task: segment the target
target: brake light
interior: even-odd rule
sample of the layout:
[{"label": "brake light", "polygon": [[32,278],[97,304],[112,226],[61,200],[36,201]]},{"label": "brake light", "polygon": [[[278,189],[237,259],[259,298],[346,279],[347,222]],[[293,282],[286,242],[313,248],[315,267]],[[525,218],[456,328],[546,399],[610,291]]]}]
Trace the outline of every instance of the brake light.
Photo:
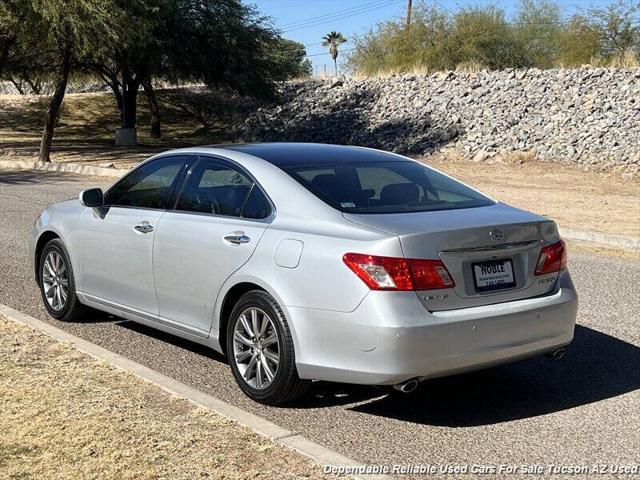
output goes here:
[{"label": "brake light", "polygon": [[348,253],[343,256],[344,263],[373,290],[399,290],[403,291],[441,289],[454,287],[454,283],[444,264],[439,260],[409,259],[352,253]]},{"label": "brake light", "polygon": [[551,245],[547,246],[542,249],[536,266],[535,275],[542,275],[557,272],[566,268],[567,260],[566,246],[564,241],[560,240],[560,241]]}]

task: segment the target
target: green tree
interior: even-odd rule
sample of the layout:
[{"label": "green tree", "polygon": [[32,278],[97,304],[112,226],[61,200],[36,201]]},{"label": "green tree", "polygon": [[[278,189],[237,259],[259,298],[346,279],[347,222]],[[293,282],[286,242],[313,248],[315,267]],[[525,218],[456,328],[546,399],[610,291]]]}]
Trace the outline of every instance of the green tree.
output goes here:
[{"label": "green tree", "polygon": [[159,115],[153,111],[153,104],[155,97],[150,77],[152,68],[160,68],[159,53],[163,47],[162,40],[158,33],[162,28],[166,15],[160,8],[166,4],[158,0],[143,1],[139,0],[117,0],[119,15],[114,16],[113,23],[118,34],[103,48],[92,53],[83,64],[83,68],[98,75],[111,88],[119,111],[122,128],[135,128],[137,116],[137,100],[140,87],[144,84],[150,97],[149,102],[152,107],[152,128],[154,135],[159,135]]},{"label": "green tree", "polygon": [[447,39],[450,34],[450,24],[445,13],[437,8],[428,6],[424,4],[418,4],[413,10],[411,23],[407,25],[405,21],[393,20],[381,23],[362,37],[353,37],[354,47],[353,51],[348,58],[348,65],[351,70],[367,75],[373,75],[386,72],[402,72],[415,68],[423,68],[430,70],[449,68],[449,63],[450,56],[447,50]]},{"label": "green tree", "polygon": [[601,55],[605,58],[622,55],[628,52],[632,52],[636,55],[640,55],[640,25],[637,20],[637,17],[640,12],[640,2],[620,0],[617,3],[611,4],[604,8],[593,8],[589,10],[589,14],[593,21],[593,28],[600,34],[601,48]]},{"label": "green tree", "polygon": [[558,58],[559,64],[565,67],[579,67],[582,65],[590,63],[592,59],[600,54],[602,46],[601,47],[600,33],[591,24],[587,18],[581,15],[574,15],[567,23],[565,27],[559,32],[558,41]]},{"label": "green tree", "polygon": [[273,41],[273,46],[270,50],[273,64],[274,73],[274,77],[280,80],[286,80],[292,78],[306,78],[312,75],[312,66],[310,61],[306,56],[306,50],[303,44],[292,40],[280,37],[276,37]]},{"label": "green tree", "polygon": [[450,53],[451,59],[448,63],[450,68],[465,63],[476,63],[491,69],[498,69],[515,66],[519,66],[522,53],[504,16],[504,12],[492,6],[487,7],[469,8],[461,10],[455,15],[451,29],[451,33],[447,38],[448,45],[447,49]]},{"label": "green tree", "polygon": [[44,119],[44,125],[39,154],[39,161],[49,162],[55,126],[64,97],[71,69],[90,52],[98,51],[102,46],[103,42],[113,34],[111,23],[114,7],[110,0],[4,0],[0,12],[0,30],[9,45],[2,55],[3,77],[7,76],[6,67],[10,67],[13,73],[24,69],[24,75],[34,75],[45,69],[51,71],[54,89]]},{"label": "green tree", "polygon": [[237,0],[119,0],[126,14],[123,32],[114,44],[86,66],[100,75],[113,91],[121,116],[122,128],[135,128],[137,97],[141,85],[145,91],[152,113],[151,136],[160,136],[160,115],[153,87],[154,82],[161,80],[175,83],[190,82],[203,82],[214,89],[227,88],[239,94],[266,97],[273,95],[276,82],[293,74],[305,53],[298,51],[291,55],[282,55],[284,48],[290,48],[265,19],[257,14],[256,9]]},{"label": "green tree", "polygon": [[562,24],[559,5],[549,0],[520,0],[519,9],[514,22],[514,34],[520,46],[523,57],[520,63],[524,66],[543,68],[550,68],[556,65],[558,57],[558,43]]},{"label": "green tree", "polygon": [[331,31],[326,35],[322,38],[322,46],[329,48],[329,52],[334,62],[335,71],[335,75],[337,78],[338,74],[337,59],[339,52],[339,46],[347,41],[343,34],[335,31]]},{"label": "green tree", "polygon": [[4,72],[9,56],[10,49],[16,40],[17,33],[17,29],[16,27],[18,20],[14,14],[9,8],[9,4],[3,1],[0,5],[0,78],[4,78]]}]

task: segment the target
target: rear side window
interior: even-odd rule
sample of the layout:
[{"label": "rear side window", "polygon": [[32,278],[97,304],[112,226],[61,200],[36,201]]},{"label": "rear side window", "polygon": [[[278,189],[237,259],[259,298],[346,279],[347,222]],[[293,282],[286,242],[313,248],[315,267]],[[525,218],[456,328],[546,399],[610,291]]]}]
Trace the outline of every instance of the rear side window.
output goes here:
[{"label": "rear side window", "polygon": [[271,207],[265,196],[250,178],[245,173],[226,163],[215,159],[201,159],[194,168],[187,181],[178,199],[175,209],[181,211],[193,212],[256,219],[267,218],[271,212]]},{"label": "rear side window", "polygon": [[352,213],[394,213],[417,212],[480,207],[494,204],[492,200],[450,178],[416,162],[406,161],[392,161],[388,162],[354,163],[337,163],[329,165],[300,166],[286,167],[285,171],[326,203],[342,211]]},{"label": "rear side window", "polygon": [[269,202],[260,189],[256,186],[254,186],[248,198],[241,216],[252,219],[263,219],[267,217],[271,214],[271,207]]},{"label": "rear side window", "polygon": [[157,159],[143,165],[129,174],[113,186],[106,194],[105,205],[131,207],[161,209],[167,208],[168,199],[181,170],[190,156],[171,156]]}]

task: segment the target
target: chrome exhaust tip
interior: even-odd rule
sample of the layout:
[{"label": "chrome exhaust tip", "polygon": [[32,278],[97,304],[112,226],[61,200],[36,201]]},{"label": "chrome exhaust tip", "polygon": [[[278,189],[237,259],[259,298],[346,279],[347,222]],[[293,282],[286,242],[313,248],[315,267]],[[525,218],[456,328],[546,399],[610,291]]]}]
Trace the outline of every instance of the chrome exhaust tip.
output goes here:
[{"label": "chrome exhaust tip", "polygon": [[406,394],[413,392],[418,386],[419,382],[416,380],[412,379],[400,384],[394,385],[393,387],[394,389]]},{"label": "chrome exhaust tip", "polygon": [[555,360],[559,360],[563,358],[567,351],[567,349],[563,347],[547,354],[549,357]]}]

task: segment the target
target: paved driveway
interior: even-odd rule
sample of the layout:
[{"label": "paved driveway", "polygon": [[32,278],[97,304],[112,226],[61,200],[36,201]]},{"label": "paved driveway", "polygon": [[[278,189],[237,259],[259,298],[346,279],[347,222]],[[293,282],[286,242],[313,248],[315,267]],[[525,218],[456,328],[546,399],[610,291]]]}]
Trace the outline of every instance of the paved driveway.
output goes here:
[{"label": "paved driveway", "polygon": [[77,196],[79,190],[92,186],[106,186],[98,180],[58,174],[0,171],[0,302],[16,308],[255,413],[361,461],[374,463],[473,464],[551,464],[638,463],[640,452],[640,262],[598,254],[575,252],[570,254],[570,265],[581,299],[576,339],[563,361],[538,358],[470,374],[426,382],[411,396],[388,396],[374,388],[315,383],[311,397],[296,408],[281,409],[261,406],[246,399],[235,385],[224,359],[210,350],[127,321],[99,314],[83,323],[64,324],[47,317],[29,269],[28,236],[38,212],[49,203]]}]

